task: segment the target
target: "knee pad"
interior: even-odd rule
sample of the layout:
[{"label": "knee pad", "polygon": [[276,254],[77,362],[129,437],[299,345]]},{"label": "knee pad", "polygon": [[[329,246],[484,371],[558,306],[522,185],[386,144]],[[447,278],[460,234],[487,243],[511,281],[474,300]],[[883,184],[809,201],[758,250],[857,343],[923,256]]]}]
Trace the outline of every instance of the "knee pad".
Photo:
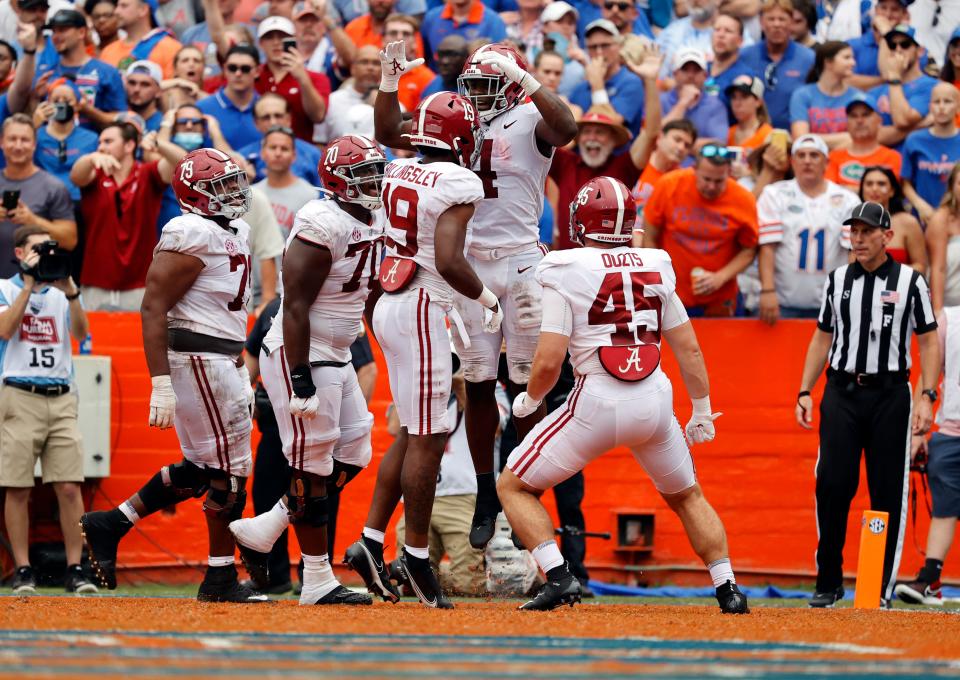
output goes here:
[{"label": "knee pad", "polygon": [[510,381],[518,385],[526,385],[529,381],[532,364],[532,359],[527,359],[521,360],[517,358],[508,358],[508,373]]},{"label": "knee pad", "polygon": [[206,514],[217,519],[233,521],[241,518],[247,495],[244,486],[245,478],[237,477],[223,472],[211,478],[215,481],[226,481],[225,487],[212,482],[203,504],[203,509]]},{"label": "knee pad", "polygon": [[160,475],[165,487],[179,499],[198,498],[204,495],[209,490],[209,472],[185,459],[177,463],[161,468]]},{"label": "knee pad", "polygon": [[311,494],[313,482],[309,476],[304,475],[298,471],[294,471],[288,496],[288,512],[292,524],[305,524],[312,527],[319,527],[326,526],[328,519],[328,495],[316,496]]},{"label": "knee pad", "polygon": [[328,485],[336,489],[335,493],[343,489],[345,485],[358,475],[363,468],[358,466],[342,462],[334,458],[332,474],[326,478]]}]

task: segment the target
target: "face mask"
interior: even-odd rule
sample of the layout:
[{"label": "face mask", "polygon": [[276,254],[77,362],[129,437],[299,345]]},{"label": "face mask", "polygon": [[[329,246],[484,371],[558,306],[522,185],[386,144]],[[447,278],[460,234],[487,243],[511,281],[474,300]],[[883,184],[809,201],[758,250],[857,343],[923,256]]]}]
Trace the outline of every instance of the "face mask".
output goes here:
[{"label": "face mask", "polygon": [[59,102],[54,104],[55,108],[53,119],[58,122],[64,123],[70,121],[74,118],[74,109],[71,104],[64,102]]},{"label": "face mask", "polygon": [[203,134],[198,132],[179,132],[174,134],[172,139],[173,143],[189,151],[195,150],[201,147],[203,143]]}]

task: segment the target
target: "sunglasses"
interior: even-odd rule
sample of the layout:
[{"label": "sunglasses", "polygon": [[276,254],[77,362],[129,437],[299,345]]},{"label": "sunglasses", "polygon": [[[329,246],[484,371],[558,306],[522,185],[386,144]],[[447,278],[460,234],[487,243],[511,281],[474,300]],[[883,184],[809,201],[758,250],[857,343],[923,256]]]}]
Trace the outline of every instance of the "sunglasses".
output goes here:
[{"label": "sunglasses", "polygon": [[936,0],[936,7],[934,15],[932,21],[932,27],[937,27],[938,25],[942,7],[941,6],[940,0]]},{"label": "sunglasses", "polygon": [[633,3],[624,2],[605,2],[604,5],[605,9],[610,10],[617,9],[621,11],[626,11],[634,7]]},{"label": "sunglasses", "polygon": [[62,165],[67,162],[67,147],[66,140],[60,140],[58,143],[58,147],[57,156],[58,162]]},{"label": "sunglasses", "polygon": [[205,121],[203,118],[176,118],[176,124],[181,125],[203,125]]},{"label": "sunglasses", "polygon": [[775,89],[778,81],[776,70],[777,63],[769,63],[765,69],[764,74],[764,79],[767,89]]},{"label": "sunglasses", "polygon": [[735,158],[735,153],[726,147],[713,144],[707,144],[700,150],[700,157],[707,159],[716,164],[722,164],[729,163]]},{"label": "sunglasses", "polygon": [[245,65],[229,64],[225,67],[227,72],[234,73],[239,72],[246,75],[251,73],[254,69],[254,67],[250,65]]},{"label": "sunglasses", "polygon": [[911,49],[914,45],[913,41],[907,40],[888,40],[887,43],[888,46],[891,51],[901,50],[905,51]]}]

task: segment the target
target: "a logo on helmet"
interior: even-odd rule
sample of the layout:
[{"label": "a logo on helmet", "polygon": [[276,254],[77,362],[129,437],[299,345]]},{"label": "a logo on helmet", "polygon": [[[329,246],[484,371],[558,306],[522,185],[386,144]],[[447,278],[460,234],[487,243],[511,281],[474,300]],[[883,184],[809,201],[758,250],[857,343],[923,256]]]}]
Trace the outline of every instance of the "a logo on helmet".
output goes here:
[{"label": "a logo on helmet", "polygon": [[589,199],[589,195],[595,190],[595,187],[587,185],[581,188],[577,195],[575,199],[575,203],[577,206],[581,206],[585,205]]},{"label": "a logo on helmet", "polygon": [[188,181],[192,178],[193,174],[193,160],[188,160],[181,163],[181,168],[180,181]]},{"label": "a logo on helmet", "polygon": [[329,166],[335,163],[339,154],[339,146],[333,145],[328,147],[324,161],[325,164]]}]

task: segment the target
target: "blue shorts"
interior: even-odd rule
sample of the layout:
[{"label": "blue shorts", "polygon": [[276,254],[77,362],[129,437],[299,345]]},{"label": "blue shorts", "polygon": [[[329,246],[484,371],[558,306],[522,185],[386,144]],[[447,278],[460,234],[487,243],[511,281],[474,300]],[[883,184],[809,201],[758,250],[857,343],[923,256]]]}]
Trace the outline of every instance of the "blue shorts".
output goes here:
[{"label": "blue shorts", "polygon": [[369,364],[374,363],[374,359],[368,337],[364,334],[356,339],[351,346],[351,361],[355,371],[356,371]]},{"label": "blue shorts", "polygon": [[933,516],[939,518],[960,517],[960,437],[947,436],[937,432],[932,435],[928,445],[929,453],[928,470]]}]

